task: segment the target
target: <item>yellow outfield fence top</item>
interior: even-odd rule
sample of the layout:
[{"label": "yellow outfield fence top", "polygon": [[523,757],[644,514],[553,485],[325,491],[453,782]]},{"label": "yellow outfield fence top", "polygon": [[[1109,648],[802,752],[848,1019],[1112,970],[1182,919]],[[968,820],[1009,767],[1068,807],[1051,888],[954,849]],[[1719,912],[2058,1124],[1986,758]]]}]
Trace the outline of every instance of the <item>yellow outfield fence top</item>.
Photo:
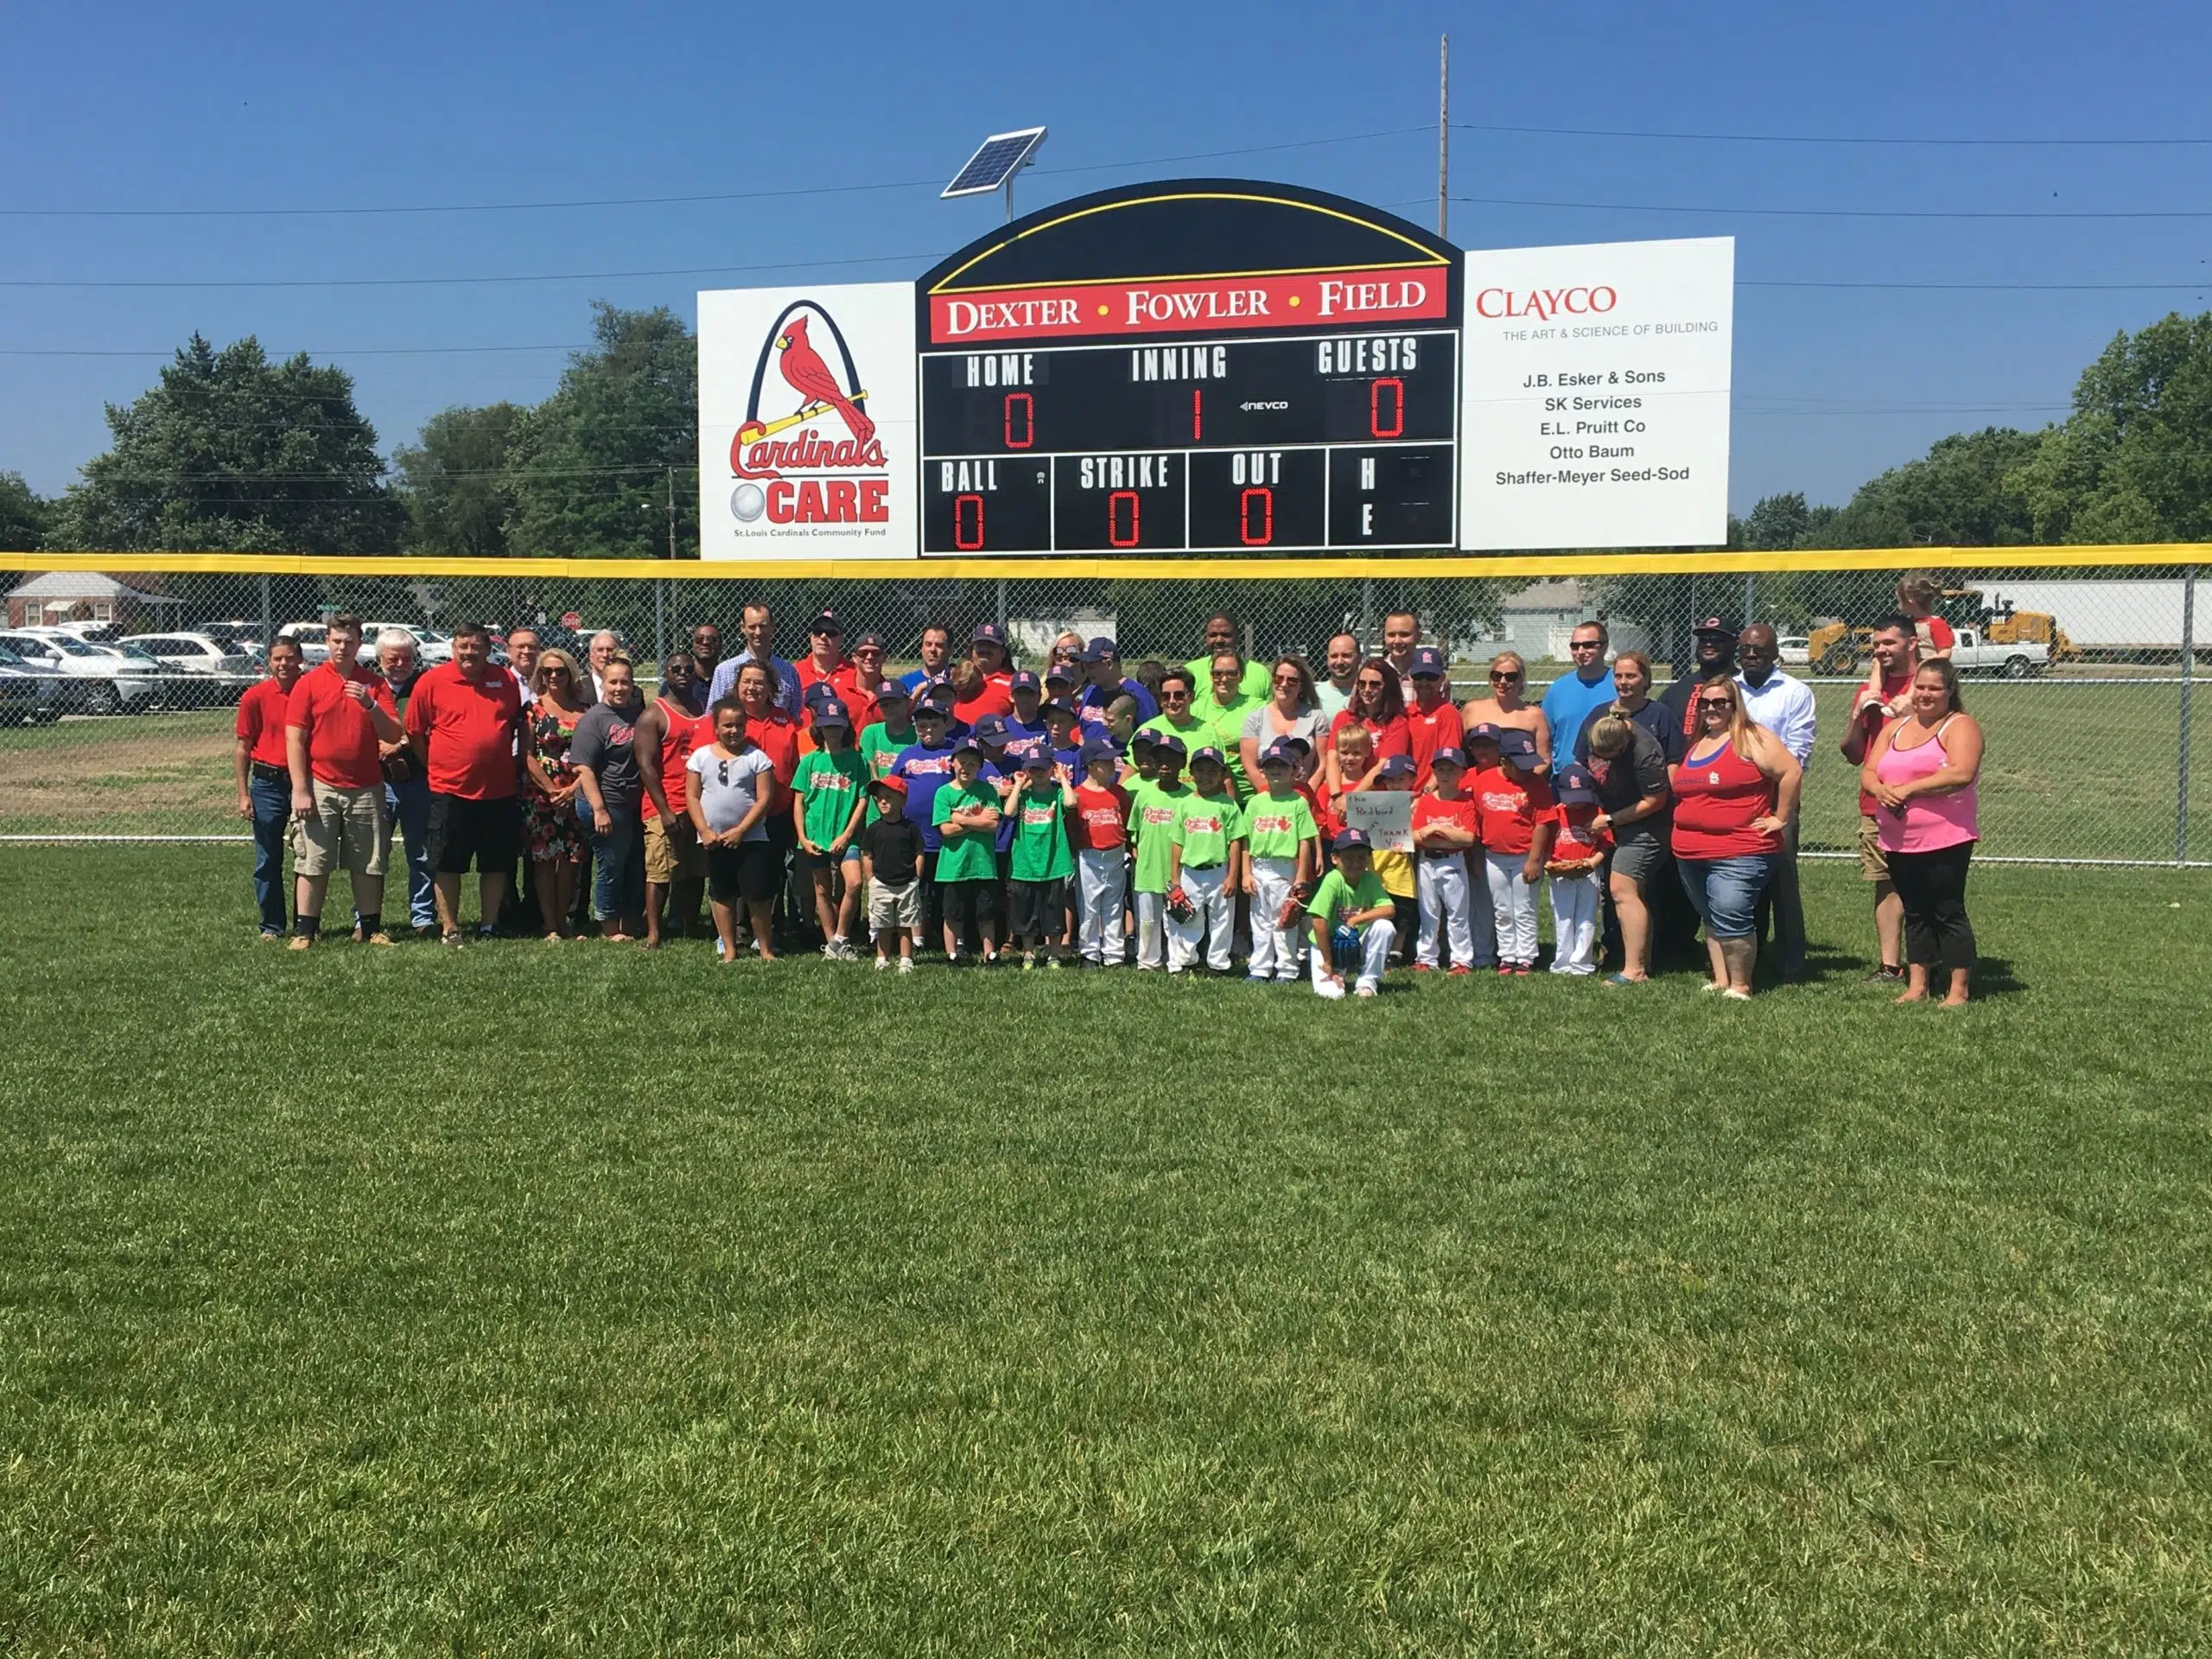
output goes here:
[{"label": "yellow outfield fence top", "polygon": [[1096,579],[1141,581],[1248,581],[1436,578],[1552,578],[1973,568],[2033,569],[2212,564],[2212,543],[1967,547],[1936,546],[1777,552],[1755,550],[1281,559],[1107,557],[729,561],[538,558],[461,559],[404,556],[330,557],[276,553],[0,551],[0,570],[612,580],[763,581],[990,579]]}]

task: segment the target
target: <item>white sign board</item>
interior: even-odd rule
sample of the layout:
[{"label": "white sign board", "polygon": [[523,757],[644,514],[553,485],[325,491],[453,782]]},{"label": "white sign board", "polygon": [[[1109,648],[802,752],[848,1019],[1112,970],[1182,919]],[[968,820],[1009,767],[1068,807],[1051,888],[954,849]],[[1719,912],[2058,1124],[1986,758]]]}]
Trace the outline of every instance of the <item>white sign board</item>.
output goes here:
[{"label": "white sign board", "polygon": [[1340,803],[1346,828],[1365,831],[1376,849],[1412,853],[1411,814],[1414,795],[1402,791],[1367,790],[1344,794]]},{"label": "white sign board", "polygon": [[918,557],[915,303],[912,283],[701,291],[698,297],[701,557],[704,559],[879,559]]},{"label": "white sign board", "polygon": [[1719,238],[1476,251],[1465,255],[1460,543],[1467,550],[1675,547],[1726,543],[1732,329],[1733,238]]}]

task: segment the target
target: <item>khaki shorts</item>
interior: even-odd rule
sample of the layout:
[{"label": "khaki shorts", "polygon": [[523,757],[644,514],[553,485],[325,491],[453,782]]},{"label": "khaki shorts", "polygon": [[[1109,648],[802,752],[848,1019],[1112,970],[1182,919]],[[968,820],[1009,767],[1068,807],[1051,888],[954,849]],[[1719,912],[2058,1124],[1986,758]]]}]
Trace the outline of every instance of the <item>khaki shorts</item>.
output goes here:
[{"label": "khaki shorts", "polygon": [[1886,853],[1880,844],[1877,817],[1870,814],[1861,814],[1857,845],[1863,880],[1872,882],[1884,882],[1891,880]]},{"label": "khaki shorts", "polygon": [[659,817],[644,821],[645,880],[657,886],[669,886],[678,880],[703,880],[707,874],[707,855],[687,817],[676,835],[671,837]]},{"label": "khaki shorts", "polygon": [[868,911],[869,930],[920,928],[923,923],[923,904],[919,880],[914,880],[895,887],[879,881],[870,884]]},{"label": "khaki shorts", "polygon": [[291,830],[296,875],[322,878],[340,868],[352,874],[380,878],[385,874],[391,841],[391,824],[384,809],[384,786],[381,783],[358,789],[339,788],[318,779],[311,783],[315,810],[312,816],[296,820]]}]

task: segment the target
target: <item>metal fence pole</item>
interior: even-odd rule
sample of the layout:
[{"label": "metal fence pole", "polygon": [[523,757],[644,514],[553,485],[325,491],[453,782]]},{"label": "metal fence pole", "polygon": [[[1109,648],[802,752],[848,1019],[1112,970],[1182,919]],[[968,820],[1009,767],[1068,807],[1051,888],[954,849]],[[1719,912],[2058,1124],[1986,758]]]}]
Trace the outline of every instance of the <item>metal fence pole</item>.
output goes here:
[{"label": "metal fence pole", "polygon": [[2188,829],[2191,734],[2191,702],[2194,657],[2194,607],[2196,567],[2193,564],[2184,568],[2183,577],[2179,682],[2177,801],[2174,858],[2177,864],[2185,863],[2188,856]]},{"label": "metal fence pole", "polygon": [[273,646],[275,632],[273,615],[273,601],[270,576],[264,573],[258,577],[258,586],[262,622],[261,635],[264,651]]},{"label": "metal fence pole", "polygon": [[1001,578],[995,582],[995,620],[1001,631],[1006,627],[1007,617],[1007,585],[1005,579]]}]

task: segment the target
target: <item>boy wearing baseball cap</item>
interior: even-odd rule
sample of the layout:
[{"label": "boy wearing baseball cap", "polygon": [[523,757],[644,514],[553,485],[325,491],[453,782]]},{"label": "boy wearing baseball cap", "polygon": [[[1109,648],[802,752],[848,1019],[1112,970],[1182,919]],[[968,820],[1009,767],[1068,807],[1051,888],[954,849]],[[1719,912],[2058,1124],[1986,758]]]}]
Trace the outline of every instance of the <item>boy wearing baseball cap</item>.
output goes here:
[{"label": "boy wearing baseball cap", "polygon": [[1612,843],[1610,831],[1593,823],[1599,811],[1595,780],[1586,766],[1573,763],[1558,772],[1554,788],[1556,800],[1548,814],[1554,832],[1546,862],[1554,930],[1554,950],[1551,973],[1587,976],[1596,972],[1601,880],[1605,856]]},{"label": "boy wearing baseball cap", "polygon": [[1444,747],[1459,748],[1463,737],[1462,720],[1457,707],[1451,702],[1447,661],[1444,652],[1433,647],[1420,647],[1412,653],[1409,676],[1414,696],[1404,713],[1408,742],[1415,769],[1414,787],[1417,792],[1427,790],[1431,780],[1435,754]]},{"label": "boy wearing baseball cap", "polygon": [[944,913],[943,928],[948,965],[958,966],[963,940],[980,950],[986,964],[995,964],[995,937],[999,874],[995,844],[1002,816],[995,772],[987,779],[982,745],[972,734],[957,741],[951,751],[952,775],[936,793],[931,818],[941,839],[935,874]]},{"label": "boy wearing baseball cap", "polygon": [[1554,827],[1548,815],[1554,801],[1543,777],[1532,736],[1523,730],[1504,727],[1491,740],[1498,763],[1478,772],[1471,784],[1494,919],[1500,976],[1526,976],[1532,971],[1538,945],[1536,887],[1541,880]]},{"label": "boy wearing baseball cap", "polygon": [[924,918],[917,941],[918,949],[933,949],[942,930],[943,902],[938,889],[936,867],[942,842],[934,817],[935,799],[952,774],[952,742],[947,733],[951,722],[952,701],[949,689],[931,683],[915,696],[912,719],[917,734],[915,741],[897,755],[889,775],[899,778],[906,785],[904,813],[922,836],[925,849],[919,882]]},{"label": "boy wearing baseball cap", "polygon": [[1278,737],[1259,756],[1263,787],[1245,806],[1246,861],[1243,888],[1249,896],[1252,944],[1247,977],[1255,982],[1294,982],[1299,975],[1298,924],[1314,888],[1316,827],[1309,803],[1294,784],[1299,759],[1289,740]]},{"label": "boy wearing baseball cap", "polygon": [[1186,748],[1179,736],[1154,733],[1149,748],[1154,776],[1131,791],[1130,830],[1135,851],[1133,880],[1136,905],[1137,968],[1141,972],[1166,967],[1166,895],[1172,885],[1172,833],[1182,804],[1192,791],[1180,778]]},{"label": "boy wearing baseball cap", "polygon": [[1363,830],[1345,830],[1332,842],[1333,869],[1325,877],[1306,910],[1313,938],[1313,970],[1315,992],[1326,1000],[1342,1000],[1346,988],[1338,957],[1360,963],[1355,989],[1360,997],[1375,997],[1387,968],[1395,935],[1394,906],[1370,867],[1371,842]]},{"label": "boy wearing baseball cap", "polygon": [[1024,758],[1020,775],[1001,782],[1002,812],[1011,825],[1007,898],[1009,944],[1021,947],[1023,969],[1033,969],[1040,953],[1049,969],[1058,969],[1063,964],[1069,880],[1074,868],[1065,823],[1065,810],[1073,794],[1055,775],[1057,764],[1049,750],[1039,746]]},{"label": "boy wearing baseball cap", "polygon": [[912,973],[916,938],[924,922],[920,881],[925,851],[920,830],[904,815],[908,787],[904,778],[888,776],[874,779],[868,788],[874,817],[861,834],[861,872],[868,891],[868,922],[874,934],[877,971],[888,970],[894,940],[901,974]]},{"label": "boy wearing baseball cap", "polygon": [[1412,812],[1419,907],[1419,937],[1414,970],[1434,971],[1444,963],[1440,946],[1449,950],[1449,973],[1463,976],[1484,962],[1491,942],[1485,937],[1478,944],[1474,933],[1467,854],[1480,844],[1476,803],[1459,788],[1467,771],[1465,754],[1455,746],[1439,748],[1432,758],[1434,791],[1416,798]]},{"label": "boy wearing baseball cap", "polygon": [[855,920],[861,861],[855,841],[866,807],[867,766],[852,744],[851,720],[843,703],[832,696],[814,702],[811,728],[820,747],[801,758],[792,780],[792,819],[797,836],[796,865],[811,886],[826,957],[839,961],[857,959],[848,937]]},{"label": "boy wearing baseball cap", "polygon": [[1169,975],[1180,975],[1203,957],[1211,973],[1227,973],[1230,965],[1236,893],[1241,886],[1241,864],[1245,832],[1242,811],[1229,780],[1228,761],[1222,749],[1208,745],[1191,755],[1192,791],[1179,806],[1169,832]]},{"label": "boy wearing baseball cap", "polygon": [[1118,780],[1119,757],[1111,741],[1098,738],[1086,741],[1080,750],[1081,779],[1071,791],[1070,834],[1074,853],[1077,908],[1077,948],[1084,962],[1093,967],[1120,964],[1127,958],[1123,921],[1128,879],[1128,849],[1130,794]]}]

